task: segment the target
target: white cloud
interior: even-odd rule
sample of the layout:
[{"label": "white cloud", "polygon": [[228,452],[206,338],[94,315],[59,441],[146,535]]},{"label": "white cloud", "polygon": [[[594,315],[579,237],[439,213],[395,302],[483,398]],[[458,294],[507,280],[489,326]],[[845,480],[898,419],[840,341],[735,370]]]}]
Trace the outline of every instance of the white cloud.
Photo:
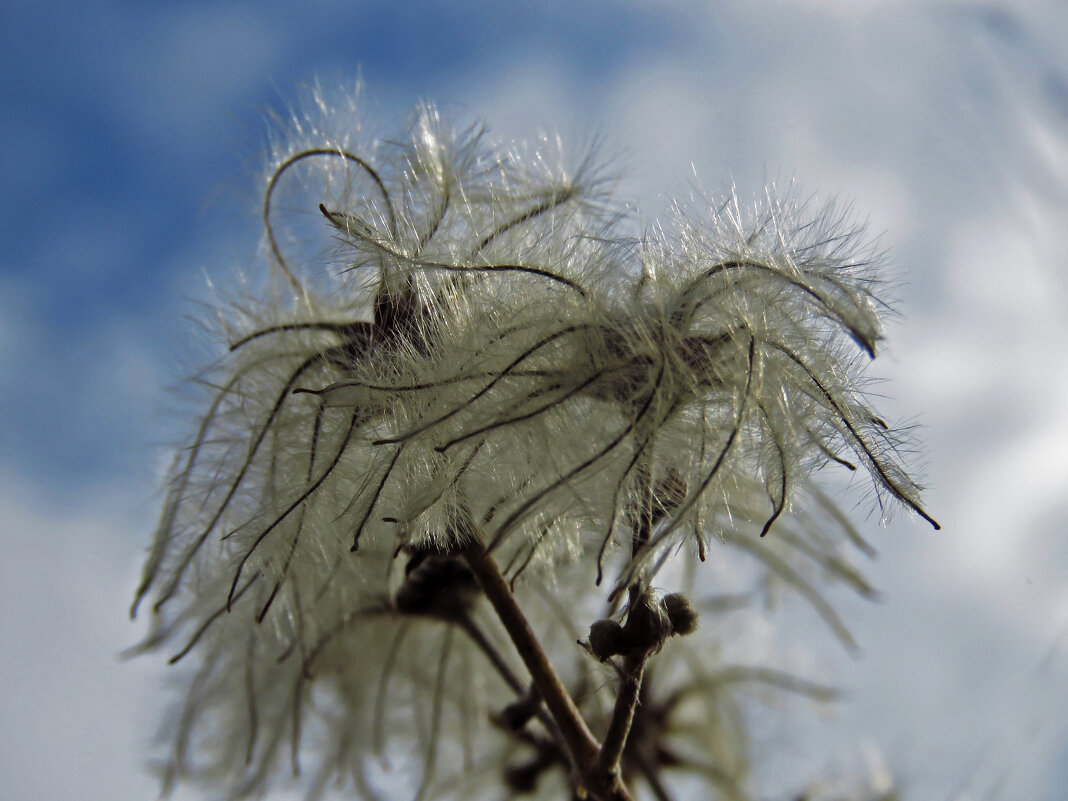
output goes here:
[{"label": "white cloud", "polygon": [[259,109],[239,106],[249,90],[258,90],[264,77],[273,74],[284,56],[285,20],[273,16],[252,5],[169,6],[123,17],[124,35],[129,38],[121,48],[109,49],[101,66],[104,84],[102,98],[114,106],[114,113],[123,125],[134,126],[129,133],[142,141],[177,154],[192,146],[203,148],[206,141],[220,137],[219,123],[220,111],[227,108],[242,115]]},{"label": "white cloud", "polygon": [[162,715],[161,668],[146,661],[119,662],[118,654],[137,640],[142,628],[131,624],[125,615],[134,587],[139,550],[130,546],[129,529],[146,529],[148,517],[144,498],[131,497],[128,485],[99,488],[93,501],[65,495],[61,488],[40,488],[27,484],[9,469],[0,470],[0,509],[4,509],[0,542],[5,557],[0,563],[0,629],[4,632],[5,656],[0,665],[0,721],[0,766],[6,797],[22,799],[76,798],[80,801],[120,801],[155,797],[159,785],[144,767],[151,753],[149,742]]}]

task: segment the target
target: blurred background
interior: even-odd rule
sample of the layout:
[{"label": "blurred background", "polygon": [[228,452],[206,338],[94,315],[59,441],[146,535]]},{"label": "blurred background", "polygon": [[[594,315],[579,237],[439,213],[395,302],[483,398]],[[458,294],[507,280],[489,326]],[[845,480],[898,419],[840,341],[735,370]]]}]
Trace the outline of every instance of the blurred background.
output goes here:
[{"label": "blurred background", "polygon": [[156,516],[167,448],[185,427],[169,413],[171,390],[192,367],[186,319],[209,294],[207,279],[232,288],[239,270],[257,269],[256,204],[270,111],[285,113],[309,82],[338,87],[362,77],[372,129],[398,130],[415,102],[428,99],[461,121],[483,118],[500,138],[558,131],[575,153],[596,137],[626,177],[623,187],[648,225],[674,195],[735,190],[744,201],[760,194],[767,181],[849,201],[891,252],[901,313],[874,368],[889,417],[915,419],[926,442],[927,504],[942,532],[902,515],[886,528],[860,503],[853,513],[881,554],[868,573],[884,597],[878,605],[843,598],[841,609],[863,651],[848,658],[810,613],[785,618],[813,629],[812,648],[825,649],[846,699],[832,716],[791,719],[755,756],[758,782],[774,800],[819,772],[864,772],[864,752],[878,750],[909,799],[1064,801],[1068,782],[1068,338],[1068,6],[1061,0],[1004,0],[981,3],[814,0],[807,2],[375,2],[62,2],[0,3],[0,737],[0,797],[21,801],[150,799],[159,791],[147,768],[166,696],[163,658],[118,659],[144,631],[126,615]]}]

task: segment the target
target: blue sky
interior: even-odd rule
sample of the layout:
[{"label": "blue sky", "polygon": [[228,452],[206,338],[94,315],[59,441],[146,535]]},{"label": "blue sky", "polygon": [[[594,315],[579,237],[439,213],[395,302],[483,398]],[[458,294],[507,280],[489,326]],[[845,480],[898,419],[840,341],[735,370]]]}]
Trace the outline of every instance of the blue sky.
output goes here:
[{"label": "blue sky", "polygon": [[153,523],[164,444],[177,434],[169,389],[196,363],[183,317],[208,296],[205,275],[225,287],[241,269],[256,269],[255,195],[269,109],[284,110],[316,78],[328,86],[363,79],[369,113],[389,129],[421,98],[510,137],[551,129],[580,144],[598,136],[616,154],[645,220],[698,183],[712,195],[733,184],[743,198],[757,194],[766,180],[796,181],[808,192],[849,199],[891,251],[903,315],[874,371],[887,379],[885,408],[925,425],[930,506],[944,525],[938,536],[904,518],[884,530],[869,522],[882,556],[871,572],[886,602],[846,608],[866,656],[839,666],[851,701],[804,746],[795,745],[773,770],[858,764],[860,741],[878,744],[913,798],[978,799],[1005,774],[1001,797],[1057,801],[1068,778],[1068,700],[1068,540],[1063,535],[1068,477],[1068,271],[1068,55],[1068,11],[1060,0],[972,3],[879,1],[663,3],[612,3],[303,3],[9,3],[0,8],[0,242],[0,621],[9,656],[0,667],[0,771],[13,798],[153,798],[155,784],[144,770],[166,670],[149,659],[119,663],[114,656],[138,637],[124,615]]}]

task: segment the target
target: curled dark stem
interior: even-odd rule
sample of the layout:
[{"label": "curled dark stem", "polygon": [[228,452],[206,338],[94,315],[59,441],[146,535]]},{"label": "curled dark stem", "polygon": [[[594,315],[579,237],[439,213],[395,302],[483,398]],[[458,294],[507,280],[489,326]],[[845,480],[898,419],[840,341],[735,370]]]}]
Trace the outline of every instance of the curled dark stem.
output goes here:
[{"label": "curled dark stem", "polygon": [[[215,621],[222,615],[227,612],[227,607],[224,603],[202,623],[184,647],[168,660],[168,664],[175,664],[183,658],[195,647],[197,643]],[[249,580],[236,594],[234,600],[239,600],[261,575],[257,572]]]},{"label": "curled dark stem", "polygon": [[772,514],[765,523],[760,533],[760,537],[764,537],[783,513],[787,496],[787,484],[786,461],[782,446],[779,441],[772,425],[766,409],[762,403],[757,403],[759,408],[768,424],[768,431],[769,439],[775,449],[778,458],[780,478],[778,496],[773,496],[769,490],[768,494],[773,506]]},{"label": "curled dark stem", "polygon": [[411,265],[417,269],[438,270],[446,272],[467,273],[517,272],[542,277],[564,285],[578,293],[583,298],[587,297],[587,292],[580,284],[566,277],[545,269],[528,265],[514,264],[458,265],[437,262],[410,260]]},{"label": "curled dark stem", "polygon": [[814,432],[806,428],[806,431],[809,435],[810,441],[814,443],[824,454],[826,458],[842,466],[851,472],[855,472],[858,466],[847,460],[842,458],[832,451],[828,445]]},{"label": "curled dark stem", "polygon": [[[458,375],[437,381],[414,384],[397,384],[393,385],[376,383],[355,379],[348,379],[336,382],[321,388],[315,388],[299,387],[292,390],[292,394],[306,394],[318,396],[324,396],[333,391],[350,387],[358,387],[377,392],[416,392],[438,388],[468,381],[483,380],[492,376],[497,378],[499,374],[486,372],[474,374]],[[551,377],[552,373],[542,370],[513,370],[509,373],[512,377],[537,378],[544,378]]]},{"label": "curled dark stem", "polygon": [[154,607],[157,612],[166,601],[174,595],[186,570],[200,548],[214,529],[237,492],[272,424],[279,413],[293,386],[304,372],[316,363],[321,357],[319,353],[307,358],[291,375],[279,393],[264,423],[259,428],[249,448],[249,452],[218,508],[192,545],[188,549],[174,572],[171,580],[161,594]]},{"label": "curled dark stem", "polygon": [[642,463],[638,468],[638,486],[636,494],[639,498],[639,507],[636,520],[632,530],[631,541],[631,558],[635,557],[649,540],[654,522],[652,505],[653,501],[652,496],[653,492],[652,479],[646,463]]},{"label": "curled dark stem", "polygon": [[663,376],[664,366],[663,361],[660,365],[652,387],[634,419],[614,438],[598,452],[591,456],[549,485],[529,497],[515,510],[506,519],[497,529],[496,533],[488,546],[488,550],[492,552],[507,534],[511,526],[536,504],[550,493],[567,483],[606,456],[631,434],[649,410],[657,394],[656,391]]},{"label": "curled dark stem", "polygon": [[342,443],[326,468],[314,482],[261,532],[242,557],[236,569],[230,595],[231,602],[243,569],[245,565],[258,547],[269,534],[276,528],[295,510],[316,492],[329,476],[340,461],[347,448],[350,440],[360,419],[358,413],[354,412],[351,417],[348,428],[342,438]]},{"label": "curled dark stem", "polygon": [[599,587],[603,579],[603,561],[614,530],[618,514],[619,502],[618,504],[619,495],[629,475],[644,453],[653,436],[649,435],[640,442],[633,456],[624,471],[614,490],[611,508],[611,514],[605,535],[601,542],[597,556],[597,573],[595,585]]},{"label": "curled dark stem", "polygon": [[338,157],[355,163],[367,173],[375,184],[383,198],[388,216],[391,234],[395,237],[397,232],[395,215],[388,192],[378,173],[365,161],[359,157],[342,149],[312,148],[292,155],[284,161],[276,168],[269,181],[264,195],[263,218],[265,227],[272,253],[290,284],[299,292],[303,292],[301,285],[287,264],[276,238],[271,220],[271,201],[278,182],[284,173],[295,164],[309,157]]},{"label": "curled dark stem", "polygon": [[[207,440],[207,435],[214,422],[220,406],[233,389],[246,374],[253,369],[253,365],[246,365],[240,369],[223,385],[214,394],[210,407],[201,422],[193,443],[188,449],[188,455],[182,468],[177,474],[175,485],[168,493],[168,499],[157,531],[171,533],[177,518],[180,504],[184,501],[186,491],[201,450]],[[149,558],[130,613],[133,618],[141,602],[153,583],[163,560],[166,549],[166,540],[162,537],[157,537]],[[165,592],[163,600],[170,596]],[[158,603],[155,611],[159,610]]]},{"label": "curled dark stem", "polygon": [[509,586],[514,591],[518,579],[526,569],[532,560],[538,548],[548,533],[549,529],[545,527],[536,540],[532,543],[526,556],[523,561],[515,571],[509,580]]},{"label": "curled dark stem", "polygon": [[540,349],[569,334],[592,327],[584,324],[569,326],[548,336],[543,338],[528,348],[516,358],[480,390],[462,404],[440,416],[414,429],[392,438],[385,438],[374,441],[373,445],[395,444],[409,439],[447,420],[473,404],[487,393],[500,382],[510,375],[514,369]]},{"label": "curled dark stem", "polygon": [[343,334],[348,333],[357,328],[365,327],[369,330],[374,326],[370,323],[362,321],[339,322],[320,321],[281,324],[254,332],[243,337],[229,346],[229,352],[233,352],[247,344],[261,337],[297,330],[320,330]]},{"label": "curled dark stem", "polygon": [[437,452],[444,452],[459,443],[488,432],[534,418],[554,407],[562,404],[574,397],[601,378],[606,371],[600,370],[576,386],[570,389],[561,396],[554,398],[548,402],[528,412],[504,419],[495,421],[472,431],[460,435],[437,447]]},{"label": "curled dark stem", "polygon": [[576,195],[576,187],[567,187],[565,190],[553,193],[545,200],[529,209],[520,215],[502,224],[482,239],[472,253],[472,257],[483,251],[495,239],[514,227],[531,220],[567,202]]},{"label": "curled dark stem", "polygon": [[[303,504],[296,525],[296,530],[290,544],[280,575],[256,619],[258,623],[262,623],[276,596],[288,576],[290,567],[302,533],[307,505]],[[313,427],[308,465],[305,481],[310,483],[313,478],[316,453],[325,406],[319,403],[313,423]]]},{"label": "curled dark stem", "polygon": [[587,297],[587,291],[575,281],[546,269],[523,264],[480,264],[460,265],[434,261],[423,260],[405,255],[390,247],[383,242],[364,236],[339,222],[343,216],[326,208],[322,203],[318,209],[331,223],[347,231],[388,256],[419,270],[438,270],[446,272],[469,273],[516,272],[539,276],[564,285],[578,293],[582,297]]},{"label": "curled dark stem", "polygon": [[352,552],[358,551],[359,547],[360,538],[385,485],[397,462],[403,449],[403,445],[396,449],[377,486],[364,513],[355,530],[353,543],[349,550]]},{"label": "curled dark stem", "polygon": [[770,346],[782,353],[801,368],[836,414],[878,477],[882,485],[888,489],[893,496],[917,513],[936,530],[940,530],[941,525],[929,515],[891,478],[871,447],[855,427],[832,393],[809,368],[802,358],[785,346],[772,342]]},{"label": "curled dark stem", "polygon": [[613,603],[629,583],[640,566],[659,543],[665,539],[678,527],[685,516],[707,489],[722,467],[738,435],[742,429],[751,391],[754,371],[755,347],[755,338],[750,334],[747,378],[732,428],[722,449],[713,465],[701,482],[698,488],[685,499],[675,511],[671,520],[643,549],[641,553],[632,558],[630,566],[610,595],[608,600]]},{"label": "curled dark stem", "polygon": [[728,260],[720,263],[706,270],[701,276],[701,281],[730,270],[755,270],[765,272],[782,280],[814,298],[827,314],[832,319],[848,332],[850,336],[872,359],[875,355],[875,343],[872,337],[861,331],[847,320],[844,315],[833,307],[830,302],[811,286],[804,282],[760,262],[744,260]]}]

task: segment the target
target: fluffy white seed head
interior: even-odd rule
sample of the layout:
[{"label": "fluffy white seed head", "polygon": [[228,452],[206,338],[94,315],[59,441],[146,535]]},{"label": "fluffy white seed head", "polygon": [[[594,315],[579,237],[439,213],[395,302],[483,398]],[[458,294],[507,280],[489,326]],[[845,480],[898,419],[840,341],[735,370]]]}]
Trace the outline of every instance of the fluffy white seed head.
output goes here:
[{"label": "fluffy white seed head", "polygon": [[[235,796],[259,793],[286,748],[299,753],[301,723],[311,718],[329,746],[325,775],[360,769],[383,713],[375,710],[375,687],[392,674],[412,699],[395,727],[412,741],[433,742],[448,714],[463,728],[506,694],[467,704],[476,670],[455,671],[455,659],[472,660],[472,644],[448,641],[442,621],[463,627],[477,618],[477,590],[454,555],[477,536],[513,579],[540,566],[550,580],[567,574],[566,604],[584,604],[608,570],[615,590],[608,608],[635,579],[647,583],[676,555],[700,553],[715,539],[754,556],[769,574],[796,588],[848,644],[848,633],[794,562],[805,557],[865,593],[868,589],[806,511],[790,512],[816,469],[830,463],[869,474],[879,505],[907,507],[929,520],[903,459],[908,437],[886,425],[864,396],[862,369],[882,334],[878,255],[840,211],[771,195],[750,211],[734,199],[702,209],[677,208],[671,220],[634,237],[602,171],[589,159],[570,167],[557,142],[501,147],[480,128],[453,130],[430,105],[417,108],[404,135],[378,138],[317,102],[276,145],[263,191],[267,250],[276,279],[265,291],[221,309],[217,319],[227,352],[198,378],[208,397],[193,435],[176,457],[162,517],[134,606],[151,597],[156,628],[147,645],[171,644],[181,656],[198,652],[201,666],[179,719],[174,775],[182,774],[191,751],[211,753],[201,775],[226,777]],[[335,251],[324,261],[285,226],[293,215],[335,238]],[[313,682],[334,700],[333,712],[313,717],[306,705]],[[192,746],[206,718],[216,719],[216,733]],[[832,505],[820,503],[839,530],[852,532]],[[397,631],[411,628],[409,645],[398,645]]]}]

